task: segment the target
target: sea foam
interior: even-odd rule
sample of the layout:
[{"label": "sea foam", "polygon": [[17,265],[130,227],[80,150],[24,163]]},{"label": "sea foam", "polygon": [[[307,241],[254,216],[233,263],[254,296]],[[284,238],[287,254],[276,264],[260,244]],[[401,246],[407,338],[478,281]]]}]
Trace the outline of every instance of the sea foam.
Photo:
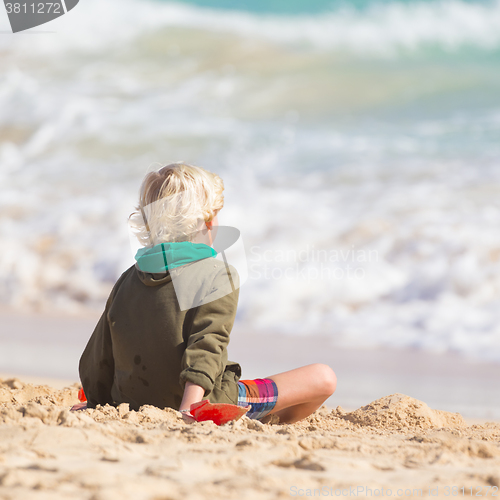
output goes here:
[{"label": "sea foam", "polygon": [[[169,161],[186,160],[219,173],[226,183],[225,204],[219,222],[240,228],[248,256],[249,278],[241,290],[237,322],[243,327],[305,335],[320,332],[331,337],[332,345],[412,347],[435,351],[452,351],[500,361],[500,257],[499,162],[500,104],[496,90],[498,70],[488,62],[500,41],[500,3],[449,2],[378,5],[361,11],[341,10],[317,16],[285,17],[218,11],[179,5],[127,0],[103,2],[88,0],[52,25],[57,34],[0,36],[3,67],[0,76],[0,302],[20,308],[66,311],[101,310],[115,279],[134,262],[128,239],[127,217],[133,211],[140,182],[147,171]],[[427,46],[438,46],[440,54],[417,55]]]}]

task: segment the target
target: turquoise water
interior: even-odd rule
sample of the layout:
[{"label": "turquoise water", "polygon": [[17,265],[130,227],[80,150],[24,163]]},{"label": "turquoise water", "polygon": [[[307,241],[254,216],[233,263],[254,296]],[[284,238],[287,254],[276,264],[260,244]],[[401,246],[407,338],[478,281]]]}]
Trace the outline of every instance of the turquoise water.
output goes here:
[{"label": "turquoise water", "polygon": [[[242,0],[237,2],[230,0],[186,0],[180,3],[185,3],[198,6],[229,10],[238,10],[259,13],[299,14],[324,12],[335,8],[341,2],[337,2],[330,0],[316,0],[312,1],[302,0]],[[358,4],[362,5],[361,0]]]},{"label": "turquoise water", "polygon": [[[329,12],[341,9],[352,8],[360,10],[377,5],[392,3],[408,4],[415,0],[401,0],[365,0],[257,0],[177,0],[181,3],[224,10],[234,10],[260,13],[293,15],[308,14],[315,14]],[[480,0],[468,0],[468,3],[488,3]],[[438,0],[424,0],[425,3],[438,3]]]}]

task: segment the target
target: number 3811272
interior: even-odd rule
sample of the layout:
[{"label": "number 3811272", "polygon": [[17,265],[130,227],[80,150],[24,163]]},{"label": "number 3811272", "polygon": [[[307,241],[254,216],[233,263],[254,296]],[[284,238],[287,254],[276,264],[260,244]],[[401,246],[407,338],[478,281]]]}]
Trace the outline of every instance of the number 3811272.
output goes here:
[{"label": "number 3811272", "polygon": [[14,13],[15,14],[26,13],[51,14],[62,14],[61,7],[61,3],[55,2],[41,2],[37,3],[5,3],[8,14]]}]

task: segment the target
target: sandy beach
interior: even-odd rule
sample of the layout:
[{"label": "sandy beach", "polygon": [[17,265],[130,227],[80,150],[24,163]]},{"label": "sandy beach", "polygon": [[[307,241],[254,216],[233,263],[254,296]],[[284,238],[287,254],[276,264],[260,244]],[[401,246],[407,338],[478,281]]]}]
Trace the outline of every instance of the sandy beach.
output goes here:
[{"label": "sandy beach", "polygon": [[337,348],[327,337],[281,335],[245,330],[237,323],[230,337],[229,356],[242,364],[244,378],[265,376],[313,362],[327,363],[338,373],[338,391],[312,416],[294,425],[264,424],[247,418],[219,427],[210,422],[186,424],[175,410],[163,410],[150,406],[131,412],[126,405],[74,412],[69,409],[78,402],[78,360],[97,318],[1,311],[0,344],[0,500],[83,498],[88,500],[131,499],[247,499],[358,497],[387,496],[397,498],[428,496],[446,497],[471,495],[499,496],[500,442],[498,364],[451,355],[406,350]]},{"label": "sandy beach", "polygon": [[460,414],[431,409],[425,403],[401,394],[386,396],[353,411],[323,407],[310,417],[293,425],[263,424],[245,417],[220,427],[211,422],[186,424],[177,411],[146,406],[135,412],[124,405],[70,412],[71,405],[77,402],[77,383],[62,389],[25,383],[17,378],[0,379],[0,499],[6,500],[82,498],[91,500],[128,499],[268,499],[298,497],[360,497],[387,496],[397,498],[425,496],[449,497],[477,495],[492,497],[499,494],[500,478],[500,422],[473,423],[464,420]]}]

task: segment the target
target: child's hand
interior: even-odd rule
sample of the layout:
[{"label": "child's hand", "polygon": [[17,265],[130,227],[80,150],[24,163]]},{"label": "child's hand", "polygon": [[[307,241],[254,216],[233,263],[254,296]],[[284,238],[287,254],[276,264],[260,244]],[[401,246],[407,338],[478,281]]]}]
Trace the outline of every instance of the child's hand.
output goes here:
[{"label": "child's hand", "polygon": [[188,423],[192,423],[196,422],[196,421],[193,416],[189,413],[189,410],[180,410],[184,422]]},{"label": "child's hand", "polygon": [[179,410],[182,414],[183,420],[188,423],[192,423],[196,421],[190,413],[190,408],[192,404],[201,400],[204,394],[204,390],[202,387],[190,382],[186,382],[183,397],[180,406]]}]

